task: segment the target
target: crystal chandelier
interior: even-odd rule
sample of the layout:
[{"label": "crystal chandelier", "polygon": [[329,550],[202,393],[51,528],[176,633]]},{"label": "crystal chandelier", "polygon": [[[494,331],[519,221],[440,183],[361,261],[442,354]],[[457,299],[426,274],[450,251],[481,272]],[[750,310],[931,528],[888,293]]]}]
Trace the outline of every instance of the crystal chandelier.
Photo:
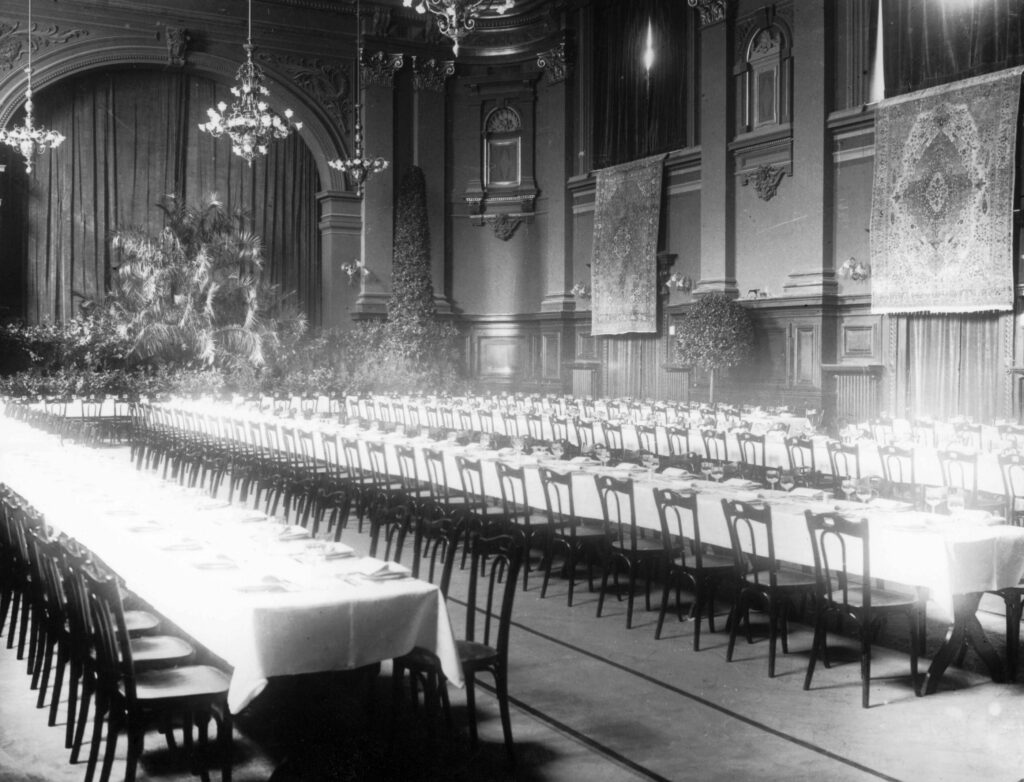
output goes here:
[{"label": "crystal chandelier", "polygon": [[34,159],[41,153],[58,147],[66,138],[58,131],[35,127],[33,120],[33,108],[31,78],[32,72],[31,62],[32,44],[31,0],[29,0],[27,33],[28,37],[28,64],[26,68],[27,84],[25,95],[25,118],[24,125],[0,130],[0,142],[18,150],[24,158],[27,172],[32,173]]},{"label": "crystal chandelier", "polygon": [[236,73],[236,85],[230,89],[235,98],[229,109],[226,103],[220,102],[217,107],[206,110],[210,120],[199,124],[199,128],[217,138],[226,133],[232,141],[232,152],[245,159],[250,166],[255,158],[267,154],[270,141],[286,139],[292,130],[301,130],[302,122],[292,122],[293,111],[286,108],[283,118],[268,106],[266,99],[269,95],[269,90],[264,84],[264,72],[253,60],[252,29],[252,0],[248,2],[248,37],[245,45],[246,59]]},{"label": "crystal chandelier", "polygon": [[[500,15],[514,7],[516,0],[500,0],[500,4],[494,6],[494,0],[419,0],[415,7],[416,12],[422,14],[429,11],[436,16],[439,32],[453,40],[453,55],[458,57],[460,41],[476,28],[476,21],[482,6],[487,7]],[[403,0],[403,7],[412,7],[414,0]]]},{"label": "crystal chandelier", "polygon": [[344,159],[336,159],[328,162],[329,166],[348,175],[355,185],[357,195],[362,196],[364,189],[364,183],[370,175],[382,172],[389,167],[388,161],[380,157],[371,158],[364,155],[361,119],[361,106],[363,50],[361,44],[361,27],[360,2],[356,1],[356,28],[357,58],[356,101],[354,107],[354,119],[353,150],[351,156]]}]

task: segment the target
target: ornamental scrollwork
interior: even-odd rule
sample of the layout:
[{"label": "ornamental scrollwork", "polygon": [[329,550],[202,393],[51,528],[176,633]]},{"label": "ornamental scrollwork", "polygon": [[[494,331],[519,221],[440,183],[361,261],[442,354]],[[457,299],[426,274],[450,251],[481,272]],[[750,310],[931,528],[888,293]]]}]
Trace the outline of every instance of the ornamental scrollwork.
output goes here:
[{"label": "ornamental scrollwork", "polygon": [[551,85],[565,81],[569,74],[573,63],[572,51],[565,42],[561,42],[556,47],[538,54],[536,62],[538,68],[544,71],[547,83]]},{"label": "ornamental scrollwork", "polygon": [[440,60],[432,59],[422,60],[413,54],[412,59],[413,83],[414,89],[418,91],[426,90],[440,93],[444,92],[446,80],[455,73],[455,64],[453,60]]},{"label": "ornamental scrollwork", "polygon": [[363,51],[360,56],[366,86],[393,87],[394,74],[404,66],[404,54],[389,54],[383,51],[379,51],[369,54]]},{"label": "ornamental scrollwork", "polygon": [[318,58],[310,60],[291,56],[279,56],[258,52],[257,57],[283,72],[300,88],[312,97],[317,103],[323,107],[340,128],[347,131],[348,127],[349,101],[351,93],[351,81],[347,68],[336,63],[326,62]]},{"label": "ornamental scrollwork", "polygon": [[778,186],[783,176],[786,172],[784,168],[777,167],[770,164],[765,164],[760,166],[753,172],[744,176],[743,185],[745,186],[753,182],[756,194],[761,200],[769,201],[776,195]]},{"label": "ornamental scrollwork", "polygon": [[727,9],[727,0],[687,0],[690,7],[696,8],[699,14],[701,27],[706,27],[725,20]]},{"label": "ornamental scrollwork", "polygon": [[186,55],[191,39],[186,28],[180,27],[166,27],[166,44],[167,48],[168,64],[174,66],[184,66],[186,62]]},{"label": "ornamental scrollwork", "polygon": [[[0,71],[6,71],[12,69],[25,54],[26,45],[25,36],[20,24],[0,24]],[[29,36],[33,53],[44,47],[62,44],[88,34],[88,31],[77,28],[62,30],[56,25],[45,28],[34,25],[33,33]]]}]

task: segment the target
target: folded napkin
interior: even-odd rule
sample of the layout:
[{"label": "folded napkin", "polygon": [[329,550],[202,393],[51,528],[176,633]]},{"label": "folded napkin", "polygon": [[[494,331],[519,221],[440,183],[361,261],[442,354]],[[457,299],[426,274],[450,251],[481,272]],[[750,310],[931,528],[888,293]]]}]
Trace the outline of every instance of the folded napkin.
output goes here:
[{"label": "folded napkin", "polygon": [[875,510],[889,511],[893,512],[902,511],[907,511],[913,509],[913,504],[909,502],[895,500],[884,498],[873,498],[867,504]]},{"label": "folded napkin", "polygon": [[825,493],[819,489],[811,489],[805,486],[799,486],[789,493],[789,496],[799,499],[809,500],[812,502],[825,502]]},{"label": "folded napkin", "polygon": [[213,510],[225,508],[230,506],[229,502],[225,500],[220,500],[213,498],[206,498],[196,503],[195,509],[200,511]]},{"label": "folded napkin", "polygon": [[202,542],[187,538],[161,547],[165,551],[194,551],[202,549]]},{"label": "folded napkin", "polygon": [[753,490],[760,488],[760,484],[756,482],[740,478],[731,478],[722,482],[722,485],[731,488]]},{"label": "folded napkin", "polygon": [[683,468],[673,467],[667,467],[659,474],[668,478],[675,478],[684,479],[693,478],[694,476]]},{"label": "folded napkin", "polygon": [[411,576],[410,569],[398,563],[390,562],[368,557],[363,561],[362,565],[356,574],[363,578],[376,581],[396,579]]},{"label": "folded napkin", "polygon": [[278,534],[278,539],[282,541],[298,540],[308,538],[310,535],[309,531],[302,527],[296,526],[291,526]]},{"label": "folded napkin", "polygon": [[578,456],[569,460],[569,463],[579,465],[591,465],[598,464],[600,463],[590,457],[582,456]]},{"label": "folded napkin", "polygon": [[275,593],[296,591],[300,588],[291,582],[272,575],[266,575],[259,582],[241,584],[234,587],[236,591],[247,593]]},{"label": "folded napkin", "polygon": [[329,544],[325,549],[324,555],[327,560],[347,558],[355,556],[355,552],[352,547],[339,542]]},{"label": "folded napkin", "polygon": [[219,555],[213,558],[200,560],[193,563],[194,568],[204,570],[224,570],[237,568],[237,564],[229,557],[225,555]]}]

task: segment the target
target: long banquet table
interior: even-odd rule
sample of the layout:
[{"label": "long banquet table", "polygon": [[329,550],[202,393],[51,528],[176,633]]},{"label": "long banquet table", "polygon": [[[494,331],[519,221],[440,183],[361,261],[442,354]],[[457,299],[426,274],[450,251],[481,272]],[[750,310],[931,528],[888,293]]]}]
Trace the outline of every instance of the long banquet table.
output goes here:
[{"label": "long banquet table", "polygon": [[303,530],[286,528],[259,514],[135,471],[124,456],[70,445],[0,415],[0,479],[44,514],[48,524],[82,542],[122,577],[130,589],[233,668],[228,706],[236,713],[257,696],[269,677],[322,671],[353,669],[404,654],[417,645],[435,651],[450,682],[462,686],[463,678],[445,600],[435,585],[409,577],[398,567],[374,559],[354,556],[345,547],[307,540]]}]

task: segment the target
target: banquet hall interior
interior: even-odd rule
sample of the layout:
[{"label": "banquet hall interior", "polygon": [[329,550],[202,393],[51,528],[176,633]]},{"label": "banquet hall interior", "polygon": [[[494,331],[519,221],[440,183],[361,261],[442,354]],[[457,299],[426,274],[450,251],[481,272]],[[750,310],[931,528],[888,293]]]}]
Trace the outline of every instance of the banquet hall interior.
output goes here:
[{"label": "banquet hall interior", "polygon": [[4,0],[0,23],[0,780],[339,780],[1024,779],[1019,643],[1024,594],[1024,310],[1022,302],[1020,89],[1024,62],[1024,0]]}]

